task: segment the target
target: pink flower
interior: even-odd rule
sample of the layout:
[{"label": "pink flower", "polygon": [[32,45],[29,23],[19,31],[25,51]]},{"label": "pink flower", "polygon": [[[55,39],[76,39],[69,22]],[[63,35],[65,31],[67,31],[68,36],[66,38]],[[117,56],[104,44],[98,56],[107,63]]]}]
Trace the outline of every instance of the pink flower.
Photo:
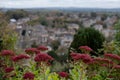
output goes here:
[{"label": "pink flower", "polygon": [[91,61],[87,63],[90,65],[93,65],[97,63],[94,59],[91,59]]},{"label": "pink flower", "polygon": [[48,50],[48,48],[44,46],[40,46],[39,45],[38,50],[44,51]]},{"label": "pink flower", "polygon": [[68,73],[64,72],[60,72],[58,73],[60,77],[62,77],[66,78],[70,75]]},{"label": "pink flower", "polygon": [[98,58],[100,57],[96,58],[93,60],[99,62],[104,63],[113,64],[113,62],[111,60],[103,58]]},{"label": "pink flower", "polygon": [[16,62],[22,59],[29,59],[31,57],[29,55],[25,54],[20,54],[16,56],[11,57],[13,58],[11,59],[15,62]]},{"label": "pink flower", "polygon": [[15,55],[13,51],[9,50],[3,50],[1,53],[2,56],[11,56]]},{"label": "pink flower", "polygon": [[33,53],[37,53],[36,54],[41,52],[36,48],[29,48],[24,51],[29,54]]},{"label": "pink flower", "polygon": [[80,53],[72,53],[74,52],[70,53],[70,55],[72,58],[76,56],[78,56],[76,55]]},{"label": "pink flower", "polygon": [[72,58],[72,59],[76,61],[76,60],[80,60],[81,58],[81,54],[79,53],[72,53],[70,54]]},{"label": "pink flower", "polygon": [[12,72],[14,69],[13,67],[7,67],[6,69],[5,67],[5,72],[8,73]]},{"label": "pink flower", "polygon": [[101,64],[101,66],[106,67],[108,67],[108,64]]},{"label": "pink flower", "polygon": [[107,58],[109,58],[119,60],[120,60],[120,56],[119,55],[106,53],[106,54],[103,55]]},{"label": "pink flower", "polygon": [[34,80],[35,75],[34,74],[30,72],[26,72],[23,76],[23,79],[32,80]]},{"label": "pink flower", "polygon": [[85,63],[89,63],[93,60],[90,55],[86,54],[73,53],[71,55],[72,59],[76,61],[81,60]]},{"label": "pink flower", "polygon": [[114,65],[114,69],[120,69],[120,65],[116,65],[115,67]]},{"label": "pink flower", "polygon": [[90,47],[86,46],[80,46],[79,49],[87,51],[93,51]]},{"label": "pink flower", "polygon": [[53,58],[46,53],[40,53],[36,55],[34,59],[36,62],[48,62],[53,60]]},{"label": "pink flower", "polygon": [[112,68],[113,64],[114,64],[111,60],[103,58],[101,58],[97,57],[99,58],[94,58],[94,63],[96,63],[100,65],[101,66]]}]

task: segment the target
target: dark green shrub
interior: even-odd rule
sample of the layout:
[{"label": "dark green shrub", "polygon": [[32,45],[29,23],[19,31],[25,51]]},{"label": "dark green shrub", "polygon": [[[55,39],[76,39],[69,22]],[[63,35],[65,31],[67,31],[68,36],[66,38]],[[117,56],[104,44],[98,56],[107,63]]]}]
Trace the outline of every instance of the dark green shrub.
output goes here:
[{"label": "dark green shrub", "polygon": [[58,61],[59,59],[58,55],[54,52],[56,51],[51,50],[53,51],[49,51],[48,54],[49,55],[54,58],[54,59]]},{"label": "dark green shrub", "polygon": [[18,35],[17,35],[15,30],[13,28],[16,26],[12,26],[8,25],[7,18],[6,20],[5,14],[1,15],[0,16],[0,51],[4,49],[14,50],[16,46],[17,38]]},{"label": "dark green shrub", "polygon": [[55,40],[51,42],[51,46],[54,51],[56,51],[58,48],[60,44],[61,43],[57,40]]},{"label": "dark green shrub", "polygon": [[74,35],[74,39],[72,43],[71,42],[70,51],[72,49],[78,52],[80,52],[79,47],[80,46],[84,46],[85,45],[91,47],[94,51],[98,51],[96,50],[102,48],[102,45],[105,39],[103,35],[97,30],[96,30],[93,28],[80,28],[76,34]]},{"label": "dark green shrub", "polygon": [[10,17],[8,18],[13,18],[17,20],[22,18],[27,17],[28,13],[25,11],[21,9],[22,10],[9,10],[6,12],[6,16]]},{"label": "dark green shrub", "polygon": [[57,61],[61,63],[67,62],[66,61],[68,58],[68,54],[58,55],[57,55],[55,51],[49,51],[48,54],[49,55],[55,59]]},{"label": "dark green shrub", "polygon": [[63,54],[65,55],[61,55],[57,56],[59,57],[59,62],[64,63],[66,62],[68,58],[68,54]]},{"label": "dark green shrub", "polygon": [[115,41],[116,41],[120,42],[120,20],[114,25],[115,31],[116,29],[115,37]]}]

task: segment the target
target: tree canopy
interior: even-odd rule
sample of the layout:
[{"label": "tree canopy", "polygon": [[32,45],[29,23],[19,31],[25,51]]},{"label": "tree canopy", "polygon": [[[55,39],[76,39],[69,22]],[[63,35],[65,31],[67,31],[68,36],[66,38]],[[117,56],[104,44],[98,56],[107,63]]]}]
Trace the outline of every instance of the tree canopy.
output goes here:
[{"label": "tree canopy", "polygon": [[93,28],[80,28],[76,34],[74,35],[74,39],[72,43],[71,42],[70,50],[72,48],[74,50],[78,52],[80,52],[79,47],[82,46],[87,46],[91,47],[94,51],[98,51],[96,50],[102,48],[102,45],[105,39],[103,35],[104,34],[102,34],[97,30],[96,30]]},{"label": "tree canopy", "polygon": [[8,18],[13,18],[17,20],[21,18],[23,18],[27,16],[28,16],[27,12],[23,10],[11,10],[6,12],[6,16],[10,17]]},{"label": "tree canopy", "polygon": [[0,51],[4,49],[12,49],[13,50],[15,46],[17,38],[17,35],[13,29],[8,25],[8,21],[4,18],[6,16],[4,14],[0,14]]},{"label": "tree canopy", "polygon": [[120,20],[114,25],[116,26],[114,26],[116,31],[115,36],[115,40],[120,42]]}]

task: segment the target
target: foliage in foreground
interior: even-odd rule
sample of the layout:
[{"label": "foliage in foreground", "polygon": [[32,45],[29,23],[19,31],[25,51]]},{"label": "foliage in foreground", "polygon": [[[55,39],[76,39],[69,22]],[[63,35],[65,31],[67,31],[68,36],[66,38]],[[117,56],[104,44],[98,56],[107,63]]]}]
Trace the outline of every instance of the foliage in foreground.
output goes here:
[{"label": "foliage in foreground", "polygon": [[69,66],[69,71],[67,72],[63,71],[57,72],[51,72],[51,68],[52,62],[56,59],[54,59],[46,53],[47,48],[43,46],[41,46],[37,48],[30,48],[26,49],[24,55],[23,53],[21,54],[16,55],[13,51],[7,50],[2,50],[0,54],[0,79],[3,80],[119,80],[120,78],[120,56],[116,55],[117,54],[105,53],[103,56],[99,57],[93,57],[88,54],[93,50],[90,47],[86,46],[80,46],[79,49],[81,49],[82,53],[80,53],[82,54],[73,52],[69,55],[71,56],[71,60],[67,61]]}]

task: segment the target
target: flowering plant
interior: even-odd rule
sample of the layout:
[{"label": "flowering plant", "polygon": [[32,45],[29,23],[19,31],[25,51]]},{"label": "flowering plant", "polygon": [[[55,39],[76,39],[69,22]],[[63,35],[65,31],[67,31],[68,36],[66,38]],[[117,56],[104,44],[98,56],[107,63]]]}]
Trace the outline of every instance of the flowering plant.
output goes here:
[{"label": "flowering plant", "polygon": [[[14,51],[6,50],[2,50],[0,54],[0,71],[1,79],[4,80],[4,79],[7,80],[109,80],[113,79],[115,80],[120,79],[120,56],[116,54],[109,53],[105,53],[104,55],[98,57],[94,57],[89,54],[90,50],[91,51],[93,50],[87,46],[83,46],[79,48],[81,49],[85,49],[83,51],[83,53],[77,53],[73,52],[70,54],[71,58],[70,60],[66,61],[66,63],[68,66],[69,70],[65,71],[66,70],[58,71],[52,71],[51,68],[54,68],[50,66],[55,59],[42,50],[37,48],[29,48],[25,50],[25,53],[19,54],[18,55],[13,52]],[[88,53],[85,53],[86,52]]]}]

